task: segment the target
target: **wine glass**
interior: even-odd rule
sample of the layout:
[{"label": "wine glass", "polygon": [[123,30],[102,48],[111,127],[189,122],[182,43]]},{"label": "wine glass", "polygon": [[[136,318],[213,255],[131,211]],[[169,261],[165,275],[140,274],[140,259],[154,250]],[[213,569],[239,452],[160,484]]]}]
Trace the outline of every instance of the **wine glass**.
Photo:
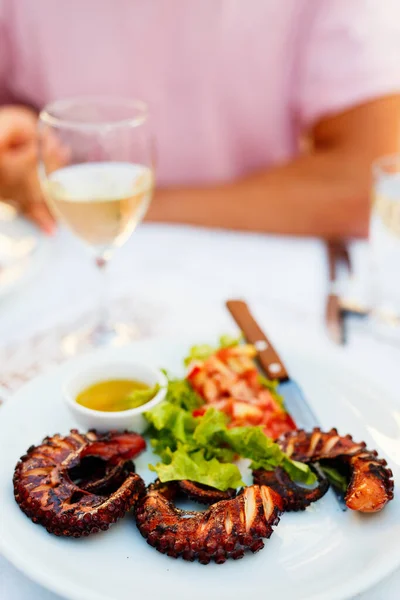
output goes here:
[{"label": "wine glass", "polygon": [[57,100],[44,108],[39,117],[39,173],[45,199],[49,207],[86,246],[94,257],[96,266],[102,274],[104,292],[100,304],[98,323],[94,326],[68,334],[62,342],[65,353],[72,355],[92,347],[107,345],[121,345],[133,337],[135,332],[132,326],[125,323],[111,323],[106,299],[107,285],[105,274],[106,267],[115,250],[127,240],[144,216],[151,200],[154,183],[153,144],[149,128],[147,107],[143,101],[135,100],[96,97]]},{"label": "wine glass", "polygon": [[400,261],[400,154],[381,157],[373,165],[373,188],[370,227],[370,240],[372,276],[370,285],[371,299],[371,321],[374,332],[387,339],[391,339],[397,343],[400,339],[400,288],[398,284],[398,268]]}]

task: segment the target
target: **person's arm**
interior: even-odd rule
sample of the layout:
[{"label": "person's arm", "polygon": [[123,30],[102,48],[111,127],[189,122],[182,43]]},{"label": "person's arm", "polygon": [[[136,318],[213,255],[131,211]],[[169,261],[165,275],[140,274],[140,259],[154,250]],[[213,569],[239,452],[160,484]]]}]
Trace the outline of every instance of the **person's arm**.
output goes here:
[{"label": "person's arm", "polygon": [[400,96],[390,96],[361,105],[339,115],[323,119],[309,132],[313,148],[308,154],[300,157],[287,164],[254,174],[238,181],[214,187],[193,189],[181,188],[158,190],[148,214],[148,220],[263,232],[330,237],[364,237],[368,230],[369,203],[371,179],[370,173],[371,163],[377,156],[398,151],[400,136]]}]

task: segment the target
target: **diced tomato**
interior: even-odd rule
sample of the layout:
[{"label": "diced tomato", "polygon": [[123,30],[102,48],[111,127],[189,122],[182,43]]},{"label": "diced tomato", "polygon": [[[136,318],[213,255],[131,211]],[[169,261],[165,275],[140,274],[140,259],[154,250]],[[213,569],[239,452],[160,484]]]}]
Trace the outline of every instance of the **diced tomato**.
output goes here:
[{"label": "diced tomato", "polygon": [[254,397],[254,392],[249,387],[244,380],[239,380],[231,386],[231,393],[232,397],[239,401],[250,402]]},{"label": "diced tomato", "polygon": [[236,379],[231,376],[227,376],[224,374],[219,374],[215,376],[215,378],[218,382],[220,390],[220,391],[223,395],[230,394],[232,386],[232,384]]},{"label": "diced tomato", "polygon": [[296,425],[290,415],[284,412],[272,393],[260,384],[258,372],[253,361],[255,350],[253,346],[249,345],[222,349],[204,361],[197,361],[192,364],[187,377],[193,388],[205,401],[205,405],[193,411],[193,416],[202,416],[209,407],[222,411],[230,417],[229,427],[261,425],[267,435],[275,439],[285,432],[296,429]]},{"label": "diced tomato", "polygon": [[232,398],[225,398],[218,401],[214,402],[209,406],[211,406],[217,410],[219,410],[223,412],[232,418],[234,402]]},{"label": "diced tomato", "polygon": [[201,393],[201,389],[207,379],[206,375],[204,371],[200,366],[196,364],[188,374],[187,377],[188,381],[191,383],[192,387]]},{"label": "diced tomato", "polygon": [[273,397],[270,391],[265,389],[262,389],[257,396],[257,401],[258,405],[266,411],[271,412],[275,412],[280,409],[280,407]]},{"label": "diced tomato", "polygon": [[262,421],[263,415],[263,411],[259,408],[255,406],[248,403],[235,401],[233,404],[233,409],[232,413],[233,419],[241,421],[245,421],[253,425],[258,425]]},{"label": "diced tomato", "polygon": [[249,386],[250,387],[254,389],[258,389],[260,387],[258,379],[258,372],[255,368],[251,368],[242,373],[241,378],[245,380]]},{"label": "diced tomato", "polygon": [[203,371],[202,370],[201,366],[197,363],[194,363],[191,368],[187,375],[187,378],[190,382],[199,372]]},{"label": "diced tomato", "polygon": [[203,388],[203,395],[204,399],[208,402],[212,402],[216,400],[218,397],[218,389],[216,384],[213,379],[208,378],[205,382]]},{"label": "diced tomato", "polygon": [[280,413],[276,413],[272,415],[270,419],[264,421],[265,424],[263,428],[266,435],[272,439],[276,439],[284,433],[297,429],[296,425],[291,416],[288,413],[282,412]]},{"label": "diced tomato", "polygon": [[208,407],[206,406],[202,406],[198,408],[193,410],[192,412],[192,416],[195,417],[200,417],[204,415]]},{"label": "diced tomato", "polygon": [[215,356],[211,356],[208,360],[205,361],[204,366],[204,370],[210,375],[214,373],[225,373],[226,375],[230,375],[229,370],[225,364]]},{"label": "diced tomato", "polygon": [[221,348],[216,352],[215,356],[219,358],[222,362],[226,362],[232,354],[231,349],[232,348]]}]

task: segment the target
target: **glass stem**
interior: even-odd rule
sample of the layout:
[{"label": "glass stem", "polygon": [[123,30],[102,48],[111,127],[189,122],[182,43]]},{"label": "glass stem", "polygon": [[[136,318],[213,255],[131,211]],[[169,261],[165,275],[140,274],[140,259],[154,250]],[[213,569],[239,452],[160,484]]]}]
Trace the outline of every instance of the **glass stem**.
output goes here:
[{"label": "glass stem", "polygon": [[110,317],[109,294],[109,287],[108,285],[109,281],[107,275],[108,271],[107,270],[108,260],[103,256],[96,258],[96,263],[100,276],[99,304],[98,311],[98,323],[97,328],[100,335],[105,334],[110,331]]}]

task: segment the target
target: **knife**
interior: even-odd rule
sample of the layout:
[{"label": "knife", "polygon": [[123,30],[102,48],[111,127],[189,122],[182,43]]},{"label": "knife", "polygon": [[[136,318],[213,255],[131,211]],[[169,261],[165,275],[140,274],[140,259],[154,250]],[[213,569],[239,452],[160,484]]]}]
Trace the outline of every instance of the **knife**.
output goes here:
[{"label": "knife", "polygon": [[[226,305],[233,318],[239,327],[247,341],[256,347],[258,361],[270,380],[278,380],[278,392],[284,399],[286,409],[293,419],[298,427],[309,431],[318,425],[318,419],[305,398],[299,385],[289,375],[283,362],[269,340],[256,322],[245,302],[240,300],[228,300]],[[343,496],[338,490],[331,486],[341,510],[347,510]],[[318,471],[321,468],[316,463]]]},{"label": "knife", "polygon": [[336,343],[340,345],[343,345],[345,341],[343,321],[343,314],[341,308],[337,287],[337,270],[338,250],[335,244],[328,241],[326,245],[328,258],[330,287],[326,303],[326,308],[325,319],[329,337]]},{"label": "knife", "polygon": [[325,320],[329,337],[337,344],[346,344],[345,319],[346,315],[366,316],[365,307],[360,306],[359,302],[355,302],[351,300],[340,298],[338,288],[340,281],[338,277],[338,267],[341,265],[345,266],[350,277],[353,273],[349,250],[346,243],[340,240],[327,240],[326,246],[328,257],[330,287],[326,303],[325,316]]}]

